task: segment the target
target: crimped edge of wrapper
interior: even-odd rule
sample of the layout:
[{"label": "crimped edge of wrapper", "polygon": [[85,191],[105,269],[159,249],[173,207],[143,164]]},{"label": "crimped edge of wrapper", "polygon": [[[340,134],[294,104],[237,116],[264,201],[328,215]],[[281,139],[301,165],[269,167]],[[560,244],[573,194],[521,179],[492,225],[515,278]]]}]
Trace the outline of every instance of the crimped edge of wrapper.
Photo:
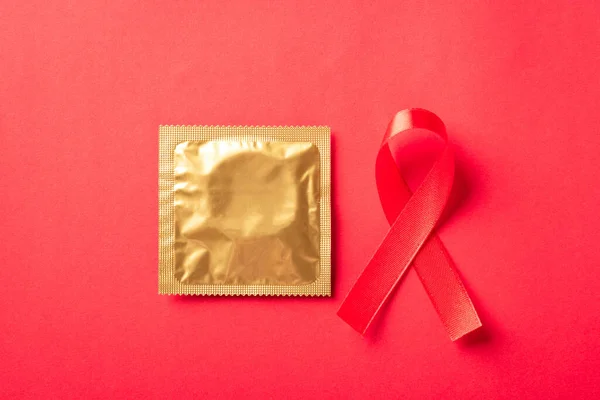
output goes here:
[{"label": "crimped edge of wrapper", "polygon": [[[240,125],[232,126],[214,125],[159,125],[159,265],[158,294],[163,295],[223,296],[302,296],[331,297],[331,167],[330,128],[326,126],[248,126]],[[216,140],[230,140],[263,140],[283,142],[311,142],[319,149],[320,172],[320,197],[319,201],[320,219],[320,254],[319,273],[317,279],[310,284],[300,285],[263,285],[183,284],[175,278],[174,247],[174,206],[172,189],[174,180],[173,173],[173,157],[175,145],[187,141]]]}]

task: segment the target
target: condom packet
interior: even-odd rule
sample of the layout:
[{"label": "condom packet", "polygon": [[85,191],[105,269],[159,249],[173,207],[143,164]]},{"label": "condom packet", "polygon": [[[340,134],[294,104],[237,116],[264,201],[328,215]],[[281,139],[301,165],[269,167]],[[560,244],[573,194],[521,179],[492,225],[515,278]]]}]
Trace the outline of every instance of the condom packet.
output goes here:
[{"label": "condom packet", "polygon": [[331,296],[330,242],[331,238],[330,181],[330,131],[328,127],[192,126],[159,126],[159,294],[192,295],[275,295]]}]

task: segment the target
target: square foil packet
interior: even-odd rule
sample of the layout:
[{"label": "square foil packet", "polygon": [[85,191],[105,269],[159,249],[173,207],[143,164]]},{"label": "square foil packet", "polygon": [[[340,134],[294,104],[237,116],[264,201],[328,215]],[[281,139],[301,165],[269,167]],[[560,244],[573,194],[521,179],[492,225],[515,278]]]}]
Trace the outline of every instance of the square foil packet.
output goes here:
[{"label": "square foil packet", "polygon": [[330,132],[328,127],[270,127],[160,126],[159,135],[159,294],[219,295],[280,295],[330,296],[331,290],[330,243],[331,239],[330,182]]}]

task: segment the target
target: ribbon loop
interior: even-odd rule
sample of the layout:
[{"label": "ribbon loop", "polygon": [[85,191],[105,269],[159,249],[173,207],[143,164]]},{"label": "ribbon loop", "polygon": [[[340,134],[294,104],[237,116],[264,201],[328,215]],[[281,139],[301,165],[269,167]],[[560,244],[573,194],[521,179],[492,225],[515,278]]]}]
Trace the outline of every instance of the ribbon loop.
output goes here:
[{"label": "ribbon loop", "polygon": [[[438,116],[424,109],[409,109],[398,112],[389,124],[376,159],[376,180],[381,204],[387,219],[391,226],[384,239],[348,294],[338,311],[338,315],[361,334],[365,332],[411,263],[415,269],[452,341],[481,326],[481,322],[464,286],[441,240],[432,233],[445,207],[450,194],[454,177],[454,156],[448,141],[444,124]],[[425,129],[436,134],[444,140],[445,145],[440,155],[418,188],[412,193],[402,176],[389,145],[394,136],[409,132],[413,129]]]}]

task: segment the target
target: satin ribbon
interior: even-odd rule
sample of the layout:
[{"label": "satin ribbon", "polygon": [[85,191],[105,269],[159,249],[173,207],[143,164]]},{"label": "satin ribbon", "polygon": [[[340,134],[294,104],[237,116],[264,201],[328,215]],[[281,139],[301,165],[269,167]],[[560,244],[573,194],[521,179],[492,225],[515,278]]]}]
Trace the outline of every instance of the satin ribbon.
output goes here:
[{"label": "satin ribbon", "polygon": [[[398,112],[389,124],[376,159],[376,180],[381,204],[387,219],[391,226],[382,242],[341,305],[337,315],[363,335],[411,263],[419,277],[451,340],[455,340],[481,326],[481,322],[465,288],[442,242],[433,232],[449,197],[454,177],[454,156],[448,140],[444,124],[441,119],[431,112],[423,109],[409,109]],[[389,144],[397,135],[409,133],[413,129],[425,129],[438,135],[445,143],[444,149],[418,188],[412,193],[405,182],[395,161]]]}]

